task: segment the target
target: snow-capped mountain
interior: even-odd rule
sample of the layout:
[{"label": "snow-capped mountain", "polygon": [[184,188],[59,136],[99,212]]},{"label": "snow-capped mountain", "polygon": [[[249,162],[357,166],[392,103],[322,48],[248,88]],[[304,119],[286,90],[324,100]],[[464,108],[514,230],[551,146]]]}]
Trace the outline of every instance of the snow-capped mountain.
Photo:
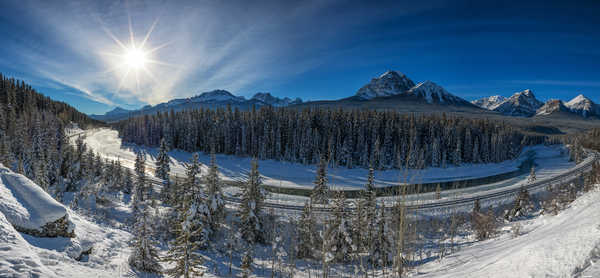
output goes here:
[{"label": "snow-capped mountain", "polygon": [[471,103],[480,107],[490,110],[492,110],[507,99],[506,97],[498,95],[494,95],[496,96],[485,97],[477,100],[472,101]]},{"label": "snow-capped mountain", "polygon": [[552,99],[554,100],[549,100],[541,107],[536,111],[536,116],[551,115],[551,114],[562,113],[571,113],[571,110],[565,106],[565,105],[562,100]]},{"label": "snow-capped mountain", "polygon": [[247,100],[243,97],[236,96],[229,92],[225,90],[212,90],[214,91],[205,92],[193,97],[189,99],[191,102],[243,102]]},{"label": "snow-capped mountain", "polygon": [[600,107],[591,100],[580,93],[578,96],[569,101],[565,103],[565,106],[569,108],[572,112],[582,116],[586,118],[592,116],[600,116]]},{"label": "snow-capped mountain", "polygon": [[462,105],[468,103],[467,101],[450,93],[442,87],[430,81],[426,81],[418,84],[407,91],[406,94],[416,96],[416,97],[425,101],[430,104],[434,103],[439,104]]},{"label": "snow-capped mountain", "polygon": [[513,95],[512,96],[496,106],[493,110],[502,114],[512,116],[520,116],[529,117],[535,115],[537,110],[544,104],[541,101],[537,100],[535,96],[531,90],[528,89],[521,92],[518,92]]},{"label": "snow-capped mountain", "polygon": [[403,74],[395,71],[388,71],[376,78],[374,78],[367,84],[361,88],[357,91],[356,96],[362,99],[366,100],[371,99],[377,97],[389,96],[393,95],[402,94],[410,89],[415,86],[415,83]]},{"label": "snow-capped mountain", "polygon": [[299,98],[293,99],[293,100],[287,97],[283,98],[273,97],[270,93],[266,92],[266,93],[259,92],[254,95],[251,99],[252,100],[256,100],[261,102],[267,105],[275,106],[276,107],[287,106],[302,103],[302,100]]}]

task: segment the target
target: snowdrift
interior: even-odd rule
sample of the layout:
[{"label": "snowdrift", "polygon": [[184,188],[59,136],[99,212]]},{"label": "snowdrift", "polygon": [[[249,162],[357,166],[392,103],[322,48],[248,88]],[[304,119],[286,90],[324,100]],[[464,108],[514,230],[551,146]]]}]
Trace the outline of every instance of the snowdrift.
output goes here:
[{"label": "snowdrift", "polygon": [[74,226],[69,219],[69,216],[65,207],[50,196],[46,192],[33,182],[24,176],[13,172],[0,164],[0,211],[11,225],[18,231],[31,235],[39,237],[75,237]]}]

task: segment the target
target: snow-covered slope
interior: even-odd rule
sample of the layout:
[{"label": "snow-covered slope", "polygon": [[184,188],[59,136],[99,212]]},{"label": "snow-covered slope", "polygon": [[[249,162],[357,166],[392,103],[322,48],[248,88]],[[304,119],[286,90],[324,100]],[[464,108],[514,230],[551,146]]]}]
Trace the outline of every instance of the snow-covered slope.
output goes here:
[{"label": "snow-covered slope", "polygon": [[241,102],[245,101],[245,98],[236,96],[229,92],[225,90],[214,90],[209,92],[205,92],[199,95],[193,97],[189,99],[192,102]]},{"label": "snow-covered slope", "polygon": [[261,102],[265,104],[266,105],[277,106],[275,107],[287,106],[302,103],[302,101],[299,97],[293,100],[287,97],[283,98],[274,97],[269,93],[268,92],[264,93],[259,92],[254,95],[251,99],[252,100],[256,100]]},{"label": "snow-covered slope", "polygon": [[529,117],[535,115],[537,110],[544,104],[541,101],[537,100],[535,96],[531,90],[528,89],[521,92],[518,92],[514,94],[509,98],[495,107],[493,110],[502,114],[512,116],[520,116]]},{"label": "snow-covered slope", "polygon": [[[61,219],[68,222],[69,216],[65,207],[51,197],[37,185],[24,176],[13,172],[3,166],[0,165],[0,211],[13,226],[18,229],[24,229],[37,231],[41,233],[44,232],[44,227]],[[65,232],[72,233],[74,227],[70,225]]]},{"label": "snow-covered slope", "polygon": [[551,215],[543,215],[531,220],[520,221],[521,227],[521,235],[515,238],[507,231],[498,238],[476,243],[459,251],[441,260],[429,263],[419,268],[419,274],[415,277],[571,277],[587,266],[593,249],[600,250],[600,191],[597,189],[580,197],[571,204],[569,208],[555,216]]},{"label": "snow-covered slope", "polygon": [[494,95],[496,96],[485,97],[477,100],[472,101],[471,103],[480,107],[490,110],[492,110],[507,99],[506,97],[498,95]]},{"label": "snow-covered slope", "polygon": [[407,94],[411,94],[429,103],[445,104],[456,105],[464,105],[469,103],[458,96],[453,95],[440,86],[431,81],[426,81],[420,83],[407,91]]},{"label": "snow-covered slope", "polygon": [[415,83],[403,74],[395,71],[388,71],[376,78],[374,78],[367,84],[361,88],[357,91],[356,96],[360,98],[365,100],[370,99],[377,97],[388,96],[394,95],[401,94],[405,92],[411,88],[415,86]]},{"label": "snow-covered slope", "polygon": [[600,115],[600,107],[591,100],[583,95],[581,94],[566,103],[565,102],[565,106],[569,108],[572,112],[587,118],[587,117]]}]

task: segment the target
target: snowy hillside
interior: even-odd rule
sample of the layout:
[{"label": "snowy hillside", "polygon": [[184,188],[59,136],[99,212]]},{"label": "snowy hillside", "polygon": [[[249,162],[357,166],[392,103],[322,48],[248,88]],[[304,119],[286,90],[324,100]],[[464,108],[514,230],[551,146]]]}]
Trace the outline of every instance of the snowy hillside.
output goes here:
[{"label": "snowy hillside", "polygon": [[495,96],[486,97],[476,100],[472,101],[471,103],[480,107],[490,110],[492,110],[507,99],[506,97],[498,95],[493,95]]},{"label": "snowy hillside", "polygon": [[522,227],[519,235],[515,239],[509,231],[510,227],[506,227],[503,234],[497,238],[482,242],[475,243],[441,260],[429,263],[420,268],[417,277],[570,277],[577,274],[583,273],[582,277],[598,277],[585,275],[595,270],[590,266],[594,264],[593,260],[598,260],[598,250],[600,250],[600,197],[600,190],[597,189],[580,197],[571,204],[569,208],[555,216],[551,215],[542,215],[534,219],[519,221]]},{"label": "snowy hillside", "polygon": [[560,100],[549,100],[541,107],[536,111],[536,116],[550,115],[558,113],[571,113],[571,110],[565,106],[565,104]]}]

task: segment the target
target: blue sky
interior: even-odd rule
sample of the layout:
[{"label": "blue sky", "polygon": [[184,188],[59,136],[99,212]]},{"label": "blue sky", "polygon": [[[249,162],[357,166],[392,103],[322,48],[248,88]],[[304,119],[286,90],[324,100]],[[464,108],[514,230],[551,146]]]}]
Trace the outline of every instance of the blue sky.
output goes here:
[{"label": "blue sky", "polygon": [[[508,95],[530,87],[540,99],[557,98],[567,100],[581,93],[600,103],[600,16],[600,1],[343,1],[339,0],[289,1],[60,1],[23,1],[3,0],[0,4],[0,73],[27,81],[44,94],[69,103],[86,113],[102,113],[118,106],[131,109],[176,98],[192,96],[213,89],[225,89],[248,98],[256,92],[269,92],[277,96],[299,97],[312,100],[348,97],[372,78],[390,69],[404,73],[416,82],[432,80],[457,95],[469,100],[493,94]],[[138,47],[150,31],[144,50],[157,49],[148,56],[156,63],[146,65],[147,70],[129,70],[120,57],[125,51],[116,41],[129,46],[131,29]]]}]

